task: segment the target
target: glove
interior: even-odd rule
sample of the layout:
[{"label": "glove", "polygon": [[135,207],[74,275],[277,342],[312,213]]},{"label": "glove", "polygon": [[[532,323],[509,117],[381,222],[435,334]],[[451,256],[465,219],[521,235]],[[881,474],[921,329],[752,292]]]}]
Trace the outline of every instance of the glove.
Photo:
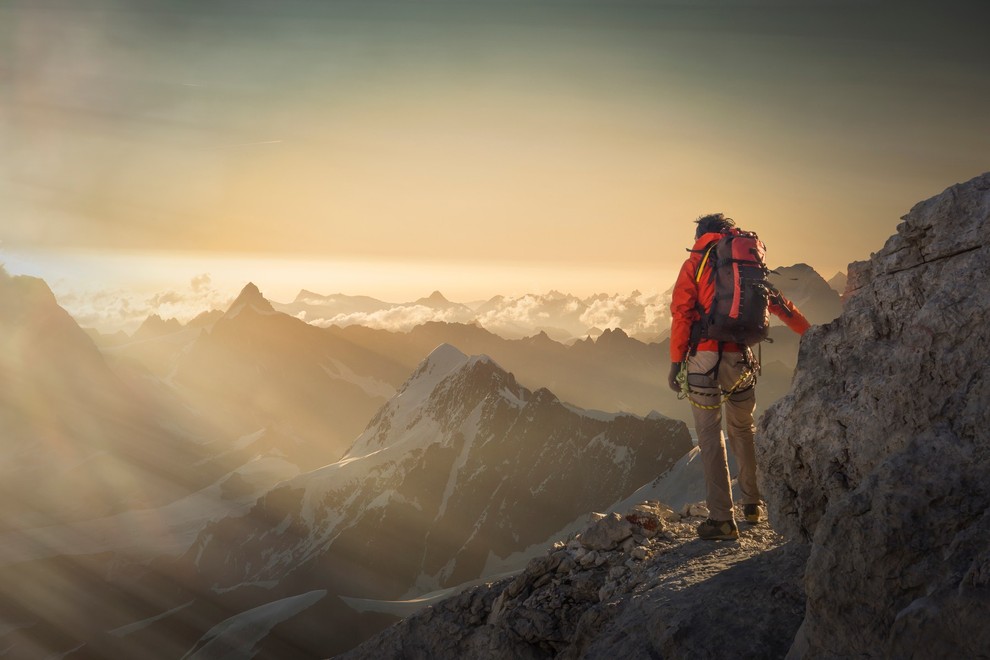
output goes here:
[{"label": "glove", "polygon": [[671,365],[668,377],[668,386],[676,393],[681,393],[681,387],[677,380],[677,376],[681,368],[681,362],[672,362]]}]

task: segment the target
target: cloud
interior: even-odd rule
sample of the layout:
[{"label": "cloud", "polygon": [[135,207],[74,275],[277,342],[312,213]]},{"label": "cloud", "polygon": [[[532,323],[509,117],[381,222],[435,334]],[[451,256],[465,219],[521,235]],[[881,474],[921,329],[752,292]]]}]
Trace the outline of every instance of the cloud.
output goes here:
[{"label": "cloud", "polygon": [[211,275],[204,273],[191,278],[190,285],[194,292],[199,292],[204,290],[208,290],[211,288],[212,280]]},{"label": "cloud", "polygon": [[149,306],[155,309],[159,309],[164,306],[173,305],[177,305],[181,303],[185,300],[184,296],[174,291],[167,291],[155,295],[147,301]]},{"label": "cloud", "polygon": [[638,293],[628,296],[619,295],[608,297],[600,296],[588,301],[588,309],[579,317],[583,323],[603,329],[610,328],[621,328],[630,334],[659,334],[669,323],[669,311],[670,297],[669,292],[661,295],[646,296]]},{"label": "cloud", "polygon": [[586,311],[580,316],[580,320],[588,327],[599,327],[600,329],[622,327],[624,325],[623,318],[627,310],[627,308],[623,301],[614,299],[606,299],[602,300],[595,300],[591,303]]},{"label": "cloud", "polygon": [[543,303],[538,296],[528,294],[518,298],[510,299],[500,307],[490,310],[479,316],[477,320],[484,326],[513,324],[518,325],[531,325],[546,324],[550,319],[550,314],[543,309]]},{"label": "cloud", "polygon": [[112,333],[120,330],[133,333],[150,314],[157,314],[164,319],[175,318],[184,324],[204,311],[215,309],[225,309],[231,302],[231,297],[212,288],[212,281],[208,273],[191,278],[189,291],[168,290],[157,292],[150,296],[121,289],[72,290],[56,288],[54,292],[60,305],[67,310],[81,327],[94,328],[104,333]]},{"label": "cloud", "polygon": [[330,318],[314,319],[308,322],[319,327],[358,325],[397,332],[407,332],[418,326],[431,321],[452,322],[461,322],[465,320],[457,310],[438,310],[421,305],[410,305],[390,308],[369,313],[360,312],[336,315]]}]

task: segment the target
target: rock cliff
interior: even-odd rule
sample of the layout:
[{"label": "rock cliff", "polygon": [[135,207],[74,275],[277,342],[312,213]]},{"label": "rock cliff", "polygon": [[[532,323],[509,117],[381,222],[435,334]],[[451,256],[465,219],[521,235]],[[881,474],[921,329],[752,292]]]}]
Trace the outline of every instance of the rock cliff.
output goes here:
[{"label": "rock cliff", "polygon": [[788,537],[812,543],[805,581],[808,601],[805,621],[790,653],[794,657],[985,657],[990,647],[990,629],[984,624],[990,600],[990,385],[985,368],[990,350],[990,291],[984,285],[990,269],[990,172],[914,206],[895,234],[869,261],[851,265],[844,313],[833,323],[813,328],[804,338],[792,391],[761,419],[758,458],[773,526]]}]

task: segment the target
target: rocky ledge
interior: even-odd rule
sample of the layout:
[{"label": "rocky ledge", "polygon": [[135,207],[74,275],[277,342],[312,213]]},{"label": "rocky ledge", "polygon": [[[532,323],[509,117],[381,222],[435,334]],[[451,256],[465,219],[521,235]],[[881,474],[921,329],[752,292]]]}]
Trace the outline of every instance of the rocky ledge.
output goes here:
[{"label": "rocky ledge", "polygon": [[800,625],[805,604],[799,578],[808,552],[799,544],[787,544],[765,524],[741,526],[740,540],[731,542],[700,541],[694,530],[708,512],[700,505],[692,505],[677,513],[655,500],[634,506],[624,514],[593,514],[586,528],[569,539],[558,541],[517,575],[471,589],[417,613],[340,657],[354,659],[463,657],[480,658],[579,658],[650,657],[677,658],[719,657],[756,658],[783,656]]}]

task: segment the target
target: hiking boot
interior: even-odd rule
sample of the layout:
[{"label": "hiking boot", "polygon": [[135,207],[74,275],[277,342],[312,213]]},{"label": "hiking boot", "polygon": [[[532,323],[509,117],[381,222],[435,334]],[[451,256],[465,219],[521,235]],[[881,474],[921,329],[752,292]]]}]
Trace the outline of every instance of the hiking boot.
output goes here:
[{"label": "hiking boot", "polygon": [[762,521],[762,513],[758,504],[744,504],[744,512],[745,520],[749,523],[756,524]]},{"label": "hiking boot", "polygon": [[697,531],[699,538],[706,540],[733,540],[738,539],[739,535],[738,529],[734,520],[718,521],[708,518],[698,526]]}]

